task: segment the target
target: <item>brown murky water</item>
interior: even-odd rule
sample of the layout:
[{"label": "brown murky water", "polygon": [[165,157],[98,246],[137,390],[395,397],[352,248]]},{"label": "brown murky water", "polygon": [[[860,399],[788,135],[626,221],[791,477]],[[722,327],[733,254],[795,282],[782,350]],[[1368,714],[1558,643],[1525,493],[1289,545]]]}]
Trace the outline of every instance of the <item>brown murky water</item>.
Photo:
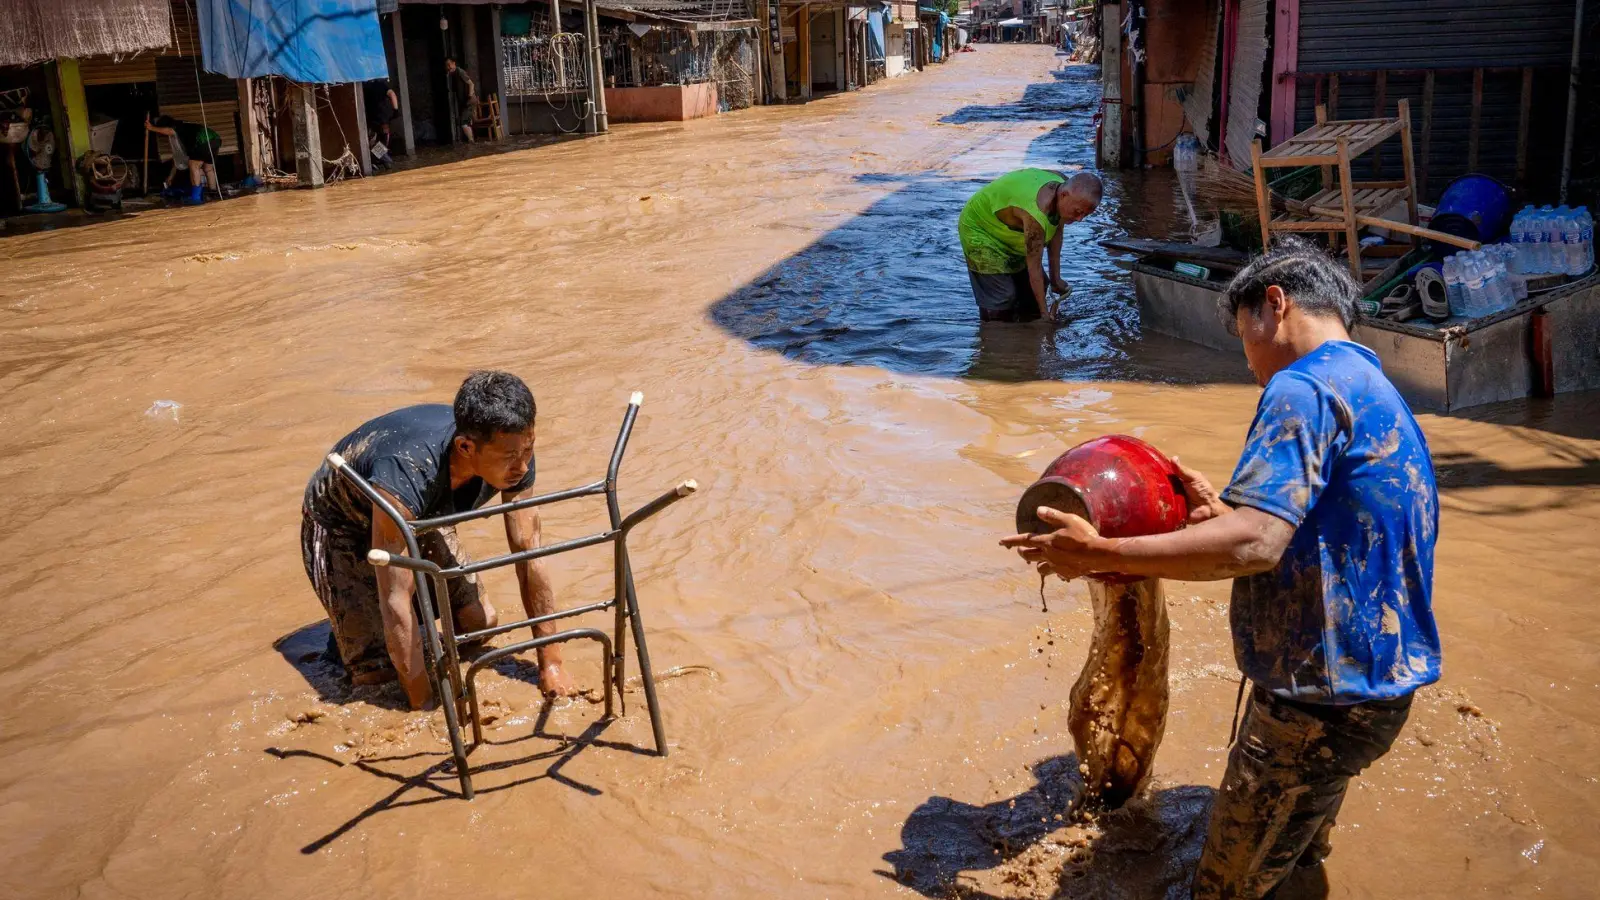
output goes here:
[{"label": "brown murky water", "polygon": [[[1066,695],[1082,661],[1091,619],[1082,586],[1055,586],[1046,616],[1032,574],[995,545],[1038,466],[1075,441],[1131,430],[1222,479],[1238,451],[1257,396],[1236,361],[1137,337],[1130,297],[1088,239],[1150,213],[1112,204],[1071,238],[1083,315],[1064,332],[978,333],[949,246],[960,186],[1029,159],[1086,160],[1093,73],[1062,73],[1045,47],[990,48],[859,95],[466,160],[315,193],[283,193],[0,242],[0,486],[8,513],[1,527],[0,897],[58,897],[785,896],[937,895],[956,881],[999,896],[1163,895],[1196,847],[1209,789],[1220,777],[1234,691],[1222,585],[1171,584],[1172,709],[1155,770],[1155,800],[1092,835],[1054,822],[1071,794]],[[658,670],[687,667],[661,686],[672,756],[653,758],[637,693],[627,717],[580,744],[599,709],[583,701],[543,713],[525,666],[486,679],[497,712],[475,803],[452,799],[437,718],[397,712],[392,691],[350,696],[312,656],[325,634],[297,555],[299,493],[323,451],[358,421],[404,403],[448,398],[466,369],[488,365],[522,373],[540,396],[540,484],[573,485],[598,475],[629,389],[648,393],[623,483],[635,503],[688,476],[704,488],[640,532],[635,563]],[[1600,561],[1600,397],[1424,419],[1445,488],[1437,606],[1446,644],[1446,682],[1424,694],[1401,745],[1352,791],[1330,864],[1335,896],[1591,896],[1600,874],[1594,823],[1600,800],[1600,632],[1593,612]],[[607,559],[598,551],[554,563],[562,603],[605,597]],[[551,536],[583,534],[603,513],[589,507],[554,511]],[[487,582],[501,610],[516,608],[511,577]],[[489,527],[464,535],[480,553],[501,543]],[[598,663],[578,648],[574,672],[594,683]]]}]

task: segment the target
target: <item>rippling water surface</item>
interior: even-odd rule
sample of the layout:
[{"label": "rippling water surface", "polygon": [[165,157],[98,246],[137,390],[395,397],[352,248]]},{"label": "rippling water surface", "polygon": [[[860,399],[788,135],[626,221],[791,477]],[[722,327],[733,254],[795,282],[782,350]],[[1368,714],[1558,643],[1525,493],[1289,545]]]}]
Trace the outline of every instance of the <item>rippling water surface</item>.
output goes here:
[{"label": "rippling water surface", "polygon": [[[714,321],[758,346],[808,363],[880,366],[897,372],[1006,381],[1119,378],[1176,381],[1237,375],[1237,368],[1161,339],[1139,340],[1138,314],[1126,275],[1097,241],[1127,234],[1163,234],[1171,227],[1170,184],[1165,177],[1110,179],[1101,207],[1086,220],[1065,229],[1061,265],[1074,290],[1065,327],[979,325],[953,220],[971,194],[992,178],[1021,165],[1067,170],[1094,169],[1093,120],[1100,97],[1098,68],[1077,65],[1052,71],[1049,81],[1027,85],[1014,101],[963,105],[935,120],[935,129],[956,130],[960,136],[945,139],[948,157],[919,172],[860,172],[855,179],[888,191],[863,211],[715,305]],[[997,127],[1012,135],[1034,131],[1019,159],[989,152]]]}]

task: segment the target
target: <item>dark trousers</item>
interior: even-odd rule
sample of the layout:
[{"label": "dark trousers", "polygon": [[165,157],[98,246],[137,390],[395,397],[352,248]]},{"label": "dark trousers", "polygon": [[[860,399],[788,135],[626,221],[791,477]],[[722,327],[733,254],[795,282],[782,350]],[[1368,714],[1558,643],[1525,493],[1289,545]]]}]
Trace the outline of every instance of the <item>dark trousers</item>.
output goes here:
[{"label": "dark trousers", "polygon": [[1317,866],[1331,851],[1329,838],[1350,780],[1390,750],[1409,714],[1412,696],[1345,706],[1328,706],[1288,701],[1257,687],[1252,691],[1211,816],[1207,839],[1193,884],[1193,900],[1270,897],[1296,866]]},{"label": "dark trousers", "polygon": [[978,303],[981,322],[1028,322],[1040,319],[1040,313],[1033,292],[1028,271],[1025,269],[1014,273],[994,274],[982,274],[969,270],[969,278],[975,299]]},{"label": "dark trousers", "polygon": [[[354,684],[379,684],[397,678],[387,649],[376,572],[365,556],[370,548],[370,535],[362,533],[349,533],[327,528],[307,514],[303,514],[301,541],[303,563],[311,583],[330,620],[333,640],[343,663]],[[460,546],[454,527],[420,535],[418,542],[424,558],[448,568],[471,561]],[[449,580],[449,610],[453,613],[480,601],[480,586],[475,575]],[[443,600],[435,596],[435,612],[445,614]],[[430,622],[419,627],[433,627]]]}]

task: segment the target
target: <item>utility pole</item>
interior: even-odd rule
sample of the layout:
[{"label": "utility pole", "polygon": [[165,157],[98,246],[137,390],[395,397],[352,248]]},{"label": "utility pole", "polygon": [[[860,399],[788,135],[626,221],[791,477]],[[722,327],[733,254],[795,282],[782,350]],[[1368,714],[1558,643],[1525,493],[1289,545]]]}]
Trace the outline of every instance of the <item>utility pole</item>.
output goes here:
[{"label": "utility pole", "polygon": [[598,27],[598,17],[595,0],[583,0],[584,30],[587,49],[586,55],[588,70],[588,109],[584,117],[584,129],[586,134],[599,134],[608,132],[608,118],[605,107],[604,69]]},{"label": "utility pole", "polygon": [[1121,34],[1120,29],[1122,6],[1118,4],[1106,4],[1101,7],[1102,25],[1101,63],[1103,84],[1102,97],[1101,141],[1097,156],[1098,167],[1105,169],[1121,168],[1122,128]]},{"label": "utility pole", "polygon": [[301,187],[320,188],[324,186],[321,144],[314,85],[296,83],[291,85],[289,95],[292,117],[296,172]]},{"label": "utility pole", "polygon": [[769,68],[770,98],[772,102],[783,103],[788,101],[785,54],[782,30],[782,16],[780,0],[767,0],[767,15],[769,46],[768,60]]},{"label": "utility pole", "polygon": [[595,0],[587,0],[587,26],[590,36],[590,55],[594,77],[594,111],[596,132],[603,134],[609,131],[608,114],[605,95],[605,80],[603,58],[600,42],[597,6]]}]

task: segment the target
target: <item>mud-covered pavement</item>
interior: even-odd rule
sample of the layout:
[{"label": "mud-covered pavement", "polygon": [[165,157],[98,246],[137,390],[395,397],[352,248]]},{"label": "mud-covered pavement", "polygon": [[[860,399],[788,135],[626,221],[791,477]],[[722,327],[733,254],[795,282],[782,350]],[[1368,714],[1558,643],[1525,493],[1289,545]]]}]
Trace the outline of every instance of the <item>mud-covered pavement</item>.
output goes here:
[{"label": "mud-covered pavement", "polygon": [[[1167,193],[1111,181],[1102,211],[1067,234],[1078,318],[1064,329],[978,330],[955,247],[953,219],[975,181],[1021,164],[1090,165],[1094,72],[1062,71],[1048,47],[990,47],[856,95],[463,160],[312,193],[285,192],[0,242],[0,496],[0,590],[0,897],[860,897],[967,891],[998,896],[1164,896],[1185,878],[1223,762],[1235,689],[1223,585],[1171,584],[1173,698],[1152,801],[1094,829],[1058,822],[1073,789],[1066,703],[1091,625],[1084,589],[1055,585],[1044,615],[1035,577],[998,547],[1020,490],[1065,446],[1109,431],[1135,432],[1223,481],[1241,444],[1258,394],[1237,360],[1138,336],[1130,289],[1092,240],[1130,228],[1164,229]],[[517,371],[538,394],[540,486],[573,486],[598,476],[629,390],[647,393],[623,478],[625,504],[693,476],[703,489],[638,532],[634,562],[664,702],[671,756],[655,759],[637,692],[624,719],[598,730],[592,703],[542,710],[530,666],[504,666],[484,682],[494,714],[472,804],[454,799],[438,715],[403,713],[397,690],[345,689],[316,655],[326,635],[297,553],[300,490],[330,444],[363,419],[405,403],[446,400],[469,368]],[[1439,466],[1444,511],[1435,600],[1445,643],[1445,682],[1424,692],[1399,746],[1351,790],[1328,868],[1334,896],[1591,896],[1600,874],[1594,823],[1600,802],[1600,631],[1593,612],[1600,564],[1600,396],[1422,419]],[[609,559],[599,550],[554,561],[560,604],[608,597]],[[604,516],[598,504],[547,515],[547,538],[576,537]],[[516,609],[514,580],[504,571],[486,579],[499,608]],[[573,646],[574,674],[597,685],[595,650]],[[495,525],[464,533],[478,554],[504,546]]]}]

